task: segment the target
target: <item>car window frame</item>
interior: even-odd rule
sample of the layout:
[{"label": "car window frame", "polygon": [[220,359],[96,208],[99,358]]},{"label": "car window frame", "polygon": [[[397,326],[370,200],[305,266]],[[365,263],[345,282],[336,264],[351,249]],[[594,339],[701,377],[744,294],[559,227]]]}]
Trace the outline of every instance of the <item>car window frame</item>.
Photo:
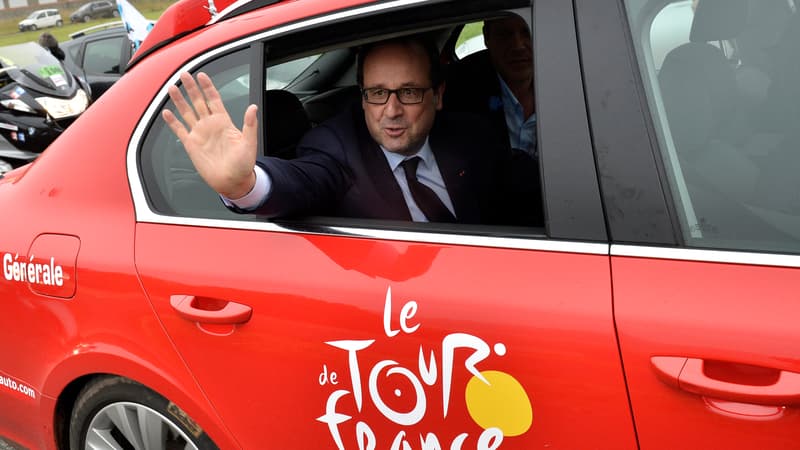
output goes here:
[{"label": "car window frame", "polygon": [[[128,154],[129,170],[133,170],[132,188],[136,202],[137,220],[141,221],[226,227],[231,228],[291,231],[313,230],[326,233],[368,236],[411,233],[418,239],[422,237],[433,242],[447,241],[446,234],[475,242],[484,237],[521,237],[539,239],[558,239],[603,242],[607,239],[589,133],[588,123],[582,91],[573,88],[581,84],[574,28],[565,25],[574,24],[571,8],[565,10],[558,2],[551,2],[549,7],[537,6],[544,12],[539,16],[533,14],[533,6],[526,6],[518,10],[535,19],[534,27],[553,30],[551,22],[556,19],[558,29],[565,30],[567,39],[558,49],[536,59],[538,67],[544,67],[540,63],[552,62],[556,68],[549,69],[547,79],[562,86],[566,95],[537,96],[537,110],[552,111],[553,117],[571,117],[571,122],[564,126],[551,125],[553,131],[545,135],[543,147],[550,146],[554,150],[543,152],[545,187],[549,195],[544,199],[549,209],[548,226],[546,230],[532,228],[475,226],[407,222],[371,221],[362,219],[314,217],[309,220],[227,221],[221,219],[173,217],[155,212],[145,198],[145,188],[135,181],[141,176],[138,158],[139,141],[132,139]],[[431,0],[426,2],[413,2],[414,6],[400,5],[371,5],[350,10],[348,14],[330,13],[335,19],[322,26],[341,29],[343,21],[360,20],[366,22],[377,15],[392,14],[417,8],[439,8],[439,20],[457,21],[452,18],[452,2]],[[179,70],[191,71],[206,61],[221,54],[272,40],[292,32],[300,36],[315,23],[322,23],[323,17],[290,26],[284,25],[232,42],[192,59]],[[136,136],[142,136],[165,100],[166,88],[177,81],[177,75],[173,74],[146,113],[136,132]],[[470,0],[458,4],[459,11],[464,11],[464,20],[478,11],[497,11],[503,8],[487,7],[484,2]],[[582,161],[577,164],[558,154],[556,149],[565,145],[572,147],[567,153]],[[502,0],[498,6],[513,6],[529,2],[521,0]],[[573,70],[576,77],[564,80],[562,70]],[[251,81],[251,88],[265,83],[263,79]],[[558,180],[565,177],[578,182],[566,183]],[[568,58],[562,54],[572,44]],[[406,24],[406,28],[419,28]]]}]

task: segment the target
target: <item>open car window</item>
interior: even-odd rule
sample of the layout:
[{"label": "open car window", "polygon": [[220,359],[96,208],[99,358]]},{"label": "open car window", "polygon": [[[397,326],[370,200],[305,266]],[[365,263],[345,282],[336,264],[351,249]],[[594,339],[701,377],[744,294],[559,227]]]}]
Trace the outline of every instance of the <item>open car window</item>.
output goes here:
[{"label": "open car window", "polygon": [[[296,157],[295,148],[305,132],[353,105],[361,104],[361,93],[356,81],[356,55],[358,46],[366,42],[402,34],[424,33],[434,38],[441,49],[455,27],[462,27],[460,47],[474,53],[484,49],[481,31],[482,19],[476,20],[474,13],[462,20],[439,12],[420,29],[393,17],[391,27],[377,27],[375,18],[360,18],[345,26],[337,23],[337,30],[352,28],[360,30],[357,40],[349,39],[331,26],[323,27],[318,36],[302,33],[282,36],[262,42],[250,42],[237,51],[223,55],[191,71],[209,73],[237,127],[241,127],[241,119],[247,106],[257,98],[262,102],[260,119],[262,154],[289,160]],[[228,210],[217,195],[206,186],[194,169],[181,145],[162,120],[155,120],[146,134],[140,155],[145,183],[145,192],[154,210],[160,214],[188,217],[246,220],[266,220],[253,214],[235,214]],[[360,223],[361,217],[293,217],[294,223]],[[508,226],[519,232],[542,234],[542,227],[518,228],[518,224],[509,222]],[[263,48],[263,70],[253,67],[253,54]],[[368,226],[395,228],[398,222],[369,220]],[[530,24],[530,5],[521,0],[518,13],[528,16],[525,21]],[[400,226],[434,230],[438,224],[409,223]],[[498,17],[509,12],[488,9],[484,14],[488,17]],[[305,126],[287,119],[293,116],[304,116]],[[270,116],[279,116],[280,125],[276,126]],[[275,137],[273,131],[276,127],[280,129],[281,137]],[[171,102],[167,101],[162,108],[174,109]],[[475,232],[481,228],[464,227]],[[529,179],[528,183],[538,183],[537,179]],[[530,206],[541,210],[542,204]],[[507,145],[498,140],[497,146]]]}]

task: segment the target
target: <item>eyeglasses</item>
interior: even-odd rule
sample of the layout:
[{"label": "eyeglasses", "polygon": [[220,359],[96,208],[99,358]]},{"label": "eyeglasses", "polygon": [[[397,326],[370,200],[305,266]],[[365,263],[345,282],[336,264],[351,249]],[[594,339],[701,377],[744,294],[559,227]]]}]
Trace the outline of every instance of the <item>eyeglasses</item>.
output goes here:
[{"label": "eyeglasses", "polygon": [[426,91],[433,88],[429,87],[404,87],[397,89],[373,88],[362,89],[362,94],[364,99],[367,103],[381,105],[387,103],[392,93],[394,93],[401,104],[418,104],[422,102]]}]

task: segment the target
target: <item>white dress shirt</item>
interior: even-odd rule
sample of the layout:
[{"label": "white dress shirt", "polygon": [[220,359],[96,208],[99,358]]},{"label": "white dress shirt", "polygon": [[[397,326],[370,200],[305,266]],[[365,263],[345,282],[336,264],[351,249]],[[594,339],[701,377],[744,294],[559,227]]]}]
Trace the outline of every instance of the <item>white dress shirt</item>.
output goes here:
[{"label": "white dress shirt", "polygon": [[405,160],[417,156],[422,158],[418,166],[416,176],[421,183],[431,188],[455,218],[456,216],[453,205],[448,193],[437,163],[429,144],[427,138],[422,147],[416,154],[407,156],[391,152],[381,147],[392,172],[400,187],[409,210],[413,221],[420,222],[427,222],[428,220],[414,200],[409,188],[406,178],[404,169],[399,165]]}]

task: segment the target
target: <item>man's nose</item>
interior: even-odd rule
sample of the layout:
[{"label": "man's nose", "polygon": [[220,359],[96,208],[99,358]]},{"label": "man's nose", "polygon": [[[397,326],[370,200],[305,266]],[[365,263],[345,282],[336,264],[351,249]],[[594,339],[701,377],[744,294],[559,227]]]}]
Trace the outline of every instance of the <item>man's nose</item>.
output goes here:
[{"label": "man's nose", "polygon": [[531,43],[530,36],[526,33],[523,32],[513,33],[511,44],[512,48],[521,48],[530,46]]},{"label": "man's nose", "polygon": [[385,115],[392,117],[396,117],[403,114],[404,109],[404,105],[400,102],[398,97],[398,93],[392,92],[390,94],[385,107]]}]

